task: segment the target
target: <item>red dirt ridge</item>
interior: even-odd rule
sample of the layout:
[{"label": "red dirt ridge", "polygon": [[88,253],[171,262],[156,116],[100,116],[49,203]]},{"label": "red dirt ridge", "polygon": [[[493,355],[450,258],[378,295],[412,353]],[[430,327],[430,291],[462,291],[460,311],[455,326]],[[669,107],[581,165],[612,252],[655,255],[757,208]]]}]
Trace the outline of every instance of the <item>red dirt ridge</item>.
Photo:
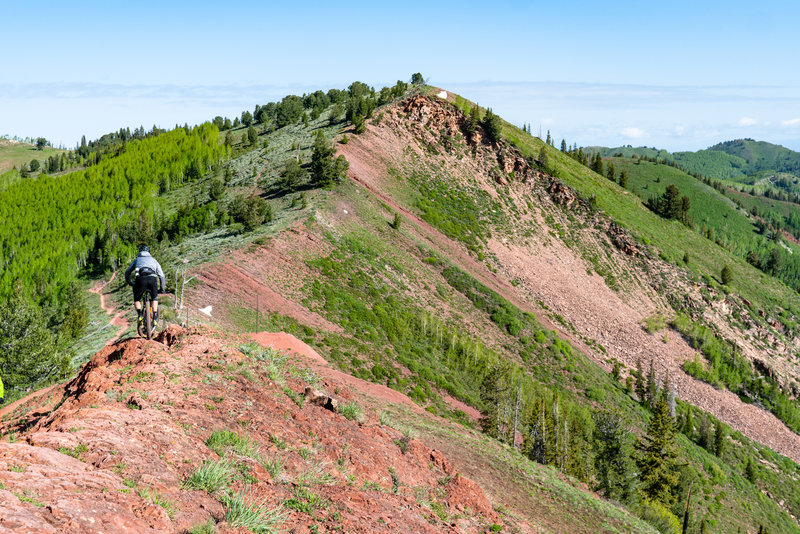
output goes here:
[{"label": "red dirt ridge", "polygon": [[[281,528],[290,532],[332,532],[482,532],[501,520],[478,485],[458,474],[452,463],[439,452],[383,423],[365,404],[375,397],[382,404],[414,404],[397,392],[335,372],[312,349],[288,334],[258,334],[253,337],[270,351],[224,339],[208,332],[169,326],[154,342],[136,338],[106,346],[87,363],[73,381],[52,390],[60,400],[53,408],[38,397],[14,410],[2,428],[13,433],[14,441],[0,441],[0,532],[98,533],[103,532],[183,532],[213,518],[220,533],[244,531],[227,522],[221,494],[188,488],[184,482],[204,463],[221,458],[205,443],[213,433],[223,431],[249,441],[251,450],[223,449],[218,451],[237,468],[228,489],[271,508],[280,506],[285,517]],[[354,421],[336,411],[301,400],[306,388],[323,391],[341,407],[352,402],[363,408]]]}]

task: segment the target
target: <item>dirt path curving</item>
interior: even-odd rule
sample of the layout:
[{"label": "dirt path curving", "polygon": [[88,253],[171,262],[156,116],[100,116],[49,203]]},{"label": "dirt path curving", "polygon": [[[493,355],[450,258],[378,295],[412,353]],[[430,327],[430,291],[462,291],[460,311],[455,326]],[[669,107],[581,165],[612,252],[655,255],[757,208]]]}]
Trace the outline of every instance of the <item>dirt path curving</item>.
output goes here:
[{"label": "dirt path curving", "polygon": [[119,327],[117,331],[113,337],[106,341],[105,345],[109,345],[117,341],[122,334],[129,328],[130,324],[124,316],[125,311],[120,311],[115,313],[115,308],[107,304],[106,299],[106,294],[102,292],[105,287],[109,286],[116,276],[117,272],[116,270],[108,281],[108,282],[96,284],[95,287],[89,289],[89,291],[99,295],[102,309],[109,315],[113,315],[110,321],[112,325]]}]

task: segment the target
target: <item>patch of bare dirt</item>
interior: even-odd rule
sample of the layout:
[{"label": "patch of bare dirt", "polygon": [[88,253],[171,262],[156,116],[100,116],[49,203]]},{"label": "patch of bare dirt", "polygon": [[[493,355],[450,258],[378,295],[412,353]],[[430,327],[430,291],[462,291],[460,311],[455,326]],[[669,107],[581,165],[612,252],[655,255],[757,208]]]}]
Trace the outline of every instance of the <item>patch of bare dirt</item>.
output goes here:
[{"label": "patch of bare dirt", "polygon": [[[380,423],[372,410],[364,410],[360,421],[349,420],[336,411],[311,403],[294,402],[309,384],[295,375],[320,376],[315,386],[344,401],[374,396],[379,403],[413,404],[399,393],[334,372],[313,350],[287,334],[259,334],[255,339],[293,355],[277,377],[267,361],[242,353],[229,341],[204,332],[170,326],[153,341],[135,338],[105,347],[86,364],[77,377],[63,388],[65,399],[57,406],[37,407],[8,423],[17,432],[18,442],[0,442],[0,530],[7,532],[182,532],[211,518],[222,522],[225,510],[214,495],[181,485],[201,464],[220,458],[205,443],[214,430],[246,435],[258,449],[258,454],[228,451],[224,453],[242,475],[233,477],[231,488],[271,507],[289,502],[304,503],[314,494],[313,515],[286,505],[283,528],[306,533],[315,524],[325,532],[484,532],[489,525],[502,521],[478,485],[458,474],[448,459],[439,452]],[[239,532],[221,522],[218,532]],[[268,461],[283,466],[270,475]],[[503,531],[524,532],[511,524]]]},{"label": "patch of bare dirt", "polygon": [[[312,245],[317,238],[298,227],[270,241],[269,246],[256,247],[251,251],[234,251],[225,263],[211,263],[200,267],[197,277],[201,284],[194,288],[186,288],[186,303],[195,310],[212,305],[212,322],[218,322],[227,326],[236,326],[236,319],[230,316],[231,308],[238,308],[240,313],[251,313],[254,318],[257,303],[261,314],[273,312],[290,317],[303,324],[322,331],[339,332],[341,328],[300,304],[300,285],[305,278],[302,274],[306,268],[302,258],[293,255],[304,249],[309,253],[314,253]],[[284,242],[293,240],[303,241],[290,248]],[[194,313],[195,318],[203,317]]]},{"label": "patch of bare dirt", "polygon": [[[796,461],[800,461],[800,437],[773,415],[752,405],[743,402],[731,392],[716,389],[687,375],[680,366],[688,359],[694,359],[697,354],[676,332],[668,331],[668,343],[663,342],[664,331],[652,335],[643,330],[642,321],[659,309],[643,292],[638,292],[639,304],[634,308],[608,287],[600,275],[587,275],[585,263],[569,249],[556,240],[546,247],[531,245],[526,247],[490,241],[490,249],[497,257],[507,275],[522,281],[518,288],[531,301],[540,300],[566,319],[582,334],[601,343],[608,352],[608,357],[615,358],[630,369],[636,369],[637,360],[641,358],[645,368],[653,361],[660,377],[668,372],[678,397],[720,418],[748,437]],[[611,369],[604,356],[590,348],[587,353],[607,369]],[[563,332],[565,336],[575,339],[569,332]]]}]

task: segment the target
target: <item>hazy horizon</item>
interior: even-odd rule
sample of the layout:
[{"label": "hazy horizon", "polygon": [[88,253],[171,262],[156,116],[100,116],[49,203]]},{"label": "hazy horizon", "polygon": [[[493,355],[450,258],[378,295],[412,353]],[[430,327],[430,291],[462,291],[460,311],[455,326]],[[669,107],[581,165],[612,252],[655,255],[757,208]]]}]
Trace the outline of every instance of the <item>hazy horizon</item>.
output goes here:
[{"label": "hazy horizon", "polygon": [[[725,140],[746,137],[768,141],[800,151],[800,72],[790,67],[797,61],[793,24],[800,16],[800,5],[787,1],[672,2],[668,11],[656,5],[621,2],[602,4],[577,0],[567,9],[551,3],[502,0],[488,7],[478,2],[408,2],[396,7],[355,1],[345,9],[312,0],[301,8],[244,0],[227,6],[182,0],[166,3],[148,0],[129,6],[88,1],[82,9],[55,1],[6,5],[5,42],[14,44],[16,52],[4,54],[4,76],[0,81],[0,135],[48,138],[53,144],[73,148],[84,134],[89,140],[119,129],[201,123],[218,115],[231,117],[289,94],[345,87],[356,79],[380,88],[419,71],[432,83],[482,104],[515,124],[530,123],[534,132],[551,130],[553,138],[581,145],[642,145],[677,150],[699,150]],[[35,38],[27,21],[35,21]]]}]

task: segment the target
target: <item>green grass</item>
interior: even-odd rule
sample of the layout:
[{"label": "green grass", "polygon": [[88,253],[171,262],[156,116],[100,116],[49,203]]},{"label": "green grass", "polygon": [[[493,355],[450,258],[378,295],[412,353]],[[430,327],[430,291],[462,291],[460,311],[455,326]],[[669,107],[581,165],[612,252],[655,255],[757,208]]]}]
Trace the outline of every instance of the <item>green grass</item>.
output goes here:
[{"label": "green grass", "polygon": [[149,501],[158,506],[162,507],[166,512],[169,518],[173,519],[178,509],[176,505],[173,502],[162,495],[154,488],[145,487],[136,489],[137,494],[142,498]]},{"label": "green grass", "polygon": [[[710,240],[722,247],[741,260],[746,259],[751,250],[765,258],[769,250],[777,245],[766,236],[759,233],[748,213],[738,207],[735,201],[716,189],[673,167],[648,161],[619,158],[611,158],[607,161],[614,164],[616,172],[626,171],[628,175],[628,189],[636,193],[643,201],[662,194],[668,185],[674,184],[685,195],[691,199],[690,215],[695,231],[704,234],[709,232]],[[791,251],[784,260],[785,266],[776,273],[776,277],[791,287],[797,286],[800,281],[800,259],[800,248],[789,242],[783,242]],[[741,201],[749,197],[748,208],[757,207],[761,213],[767,214],[770,210],[765,209],[766,199],[740,194],[737,199]],[[797,220],[791,219],[798,227],[796,231],[800,233],[800,206],[795,205],[794,213]],[[697,251],[687,249],[691,256],[698,256]],[[788,218],[793,210],[784,206]],[[782,225],[786,218],[779,214]],[[711,273],[718,277],[719,273]]]},{"label": "green grass", "polygon": [[[28,164],[34,159],[38,159],[43,166],[49,157],[62,154],[69,151],[48,147],[46,147],[42,150],[37,150],[34,144],[0,139],[0,175],[8,171],[13,167],[20,168],[23,163]],[[1,177],[0,179],[0,192],[4,189]]]},{"label": "green grass", "polygon": [[259,445],[245,433],[233,432],[226,430],[217,430],[212,432],[211,436],[206,440],[206,445],[223,458],[228,450],[235,452],[237,454],[253,458],[258,458]]},{"label": "green grass", "polygon": [[234,464],[231,461],[224,458],[216,461],[207,461],[199,468],[184,482],[183,486],[190,489],[202,490],[210,493],[214,493],[228,487],[231,483],[235,474]]},{"label": "green grass", "polygon": [[225,512],[225,519],[231,527],[244,527],[256,534],[271,534],[279,531],[286,518],[287,514],[282,505],[270,508],[266,504],[255,501],[249,501],[247,491],[240,493],[229,492],[222,496],[222,502]]},{"label": "green grass", "polygon": [[361,407],[354,401],[352,401],[340,407],[339,411],[343,416],[349,420],[354,421],[359,421],[362,419],[363,415]]}]

